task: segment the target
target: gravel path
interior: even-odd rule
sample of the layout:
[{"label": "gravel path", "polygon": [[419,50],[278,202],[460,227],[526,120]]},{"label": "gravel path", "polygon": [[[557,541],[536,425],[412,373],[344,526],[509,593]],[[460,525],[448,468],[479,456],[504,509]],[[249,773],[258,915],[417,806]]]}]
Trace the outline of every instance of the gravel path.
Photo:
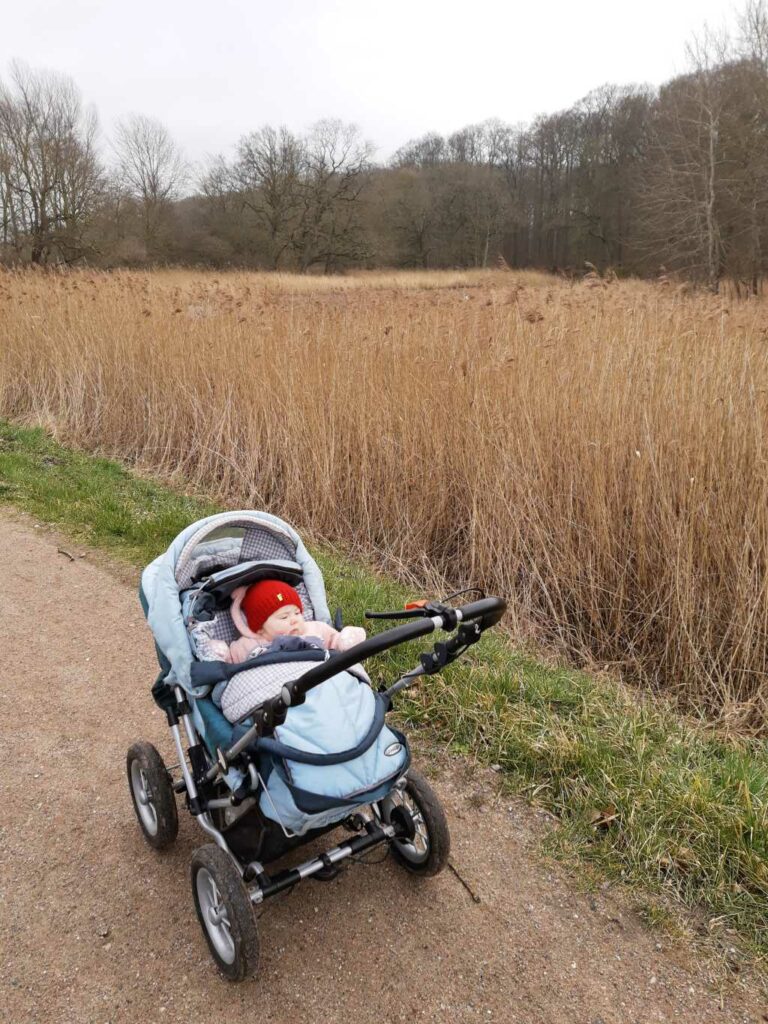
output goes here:
[{"label": "gravel path", "polygon": [[[3,566],[0,771],[3,810],[0,844],[0,1019],[16,1024],[100,1022],[303,1022],[520,1022],[526,1024],[768,1021],[768,1012],[755,990],[727,991],[722,1003],[691,954],[646,928],[609,893],[579,894],[563,869],[549,864],[535,851],[546,822],[526,805],[497,797],[492,775],[441,758],[426,767],[445,805],[452,832],[454,870],[420,884],[391,861],[352,868],[330,883],[308,882],[267,906],[260,924],[263,964],[258,977],[234,986],[217,976],[195,916],[188,876],[190,854],[206,837],[182,810],[179,839],[170,853],[158,855],[144,843],[133,814],[124,773],[125,751],[135,738],[149,739],[171,762],[172,746],[164,718],[154,707],[148,689],[156,671],[149,631],[144,624],[135,591],[79,548],[28,520],[0,512],[0,562]],[[458,875],[480,899],[475,902]]]}]

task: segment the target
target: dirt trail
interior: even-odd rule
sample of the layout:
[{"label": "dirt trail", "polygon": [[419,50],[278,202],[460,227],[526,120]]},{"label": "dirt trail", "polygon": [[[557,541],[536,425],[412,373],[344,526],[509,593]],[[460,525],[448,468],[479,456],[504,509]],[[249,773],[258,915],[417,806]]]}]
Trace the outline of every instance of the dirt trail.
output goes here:
[{"label": "dirt trail", "polygon": [[331,883],[308,882],[268,906],[261,919],[262,965],[259,976],[235,987],[216,974],[194,913],[188,875],[191,851],[206,838],[185,812],[176,846],[161,856],[144,844],[133,814],[124,774],[125,751],[140,736],[154,742],[170,762],[172,747],[164,719],[151,702],[149,684],[157,672],[150,638],[134,590],[86,557],[71,561],[57,546],[78,555],[82,550],[28,521],[0,512],[0,562],[3,566],[0,773],[3,812],[0,836],[0,1019],[18,1024],[41,1022],[262,1022],[523,1022],[527,1024],[683,1021],[762,1022],[768,1015],[757,993],[729,991],[721,1004],[700,967],[659,933],[650,932],[610,894],[578,894],[562,870],[547,863],[535,852],[542,820],[525,805],[496,797],[491,776],[450,763],[432,779],[445,804],[453,836],[453,864],[481,901],[476,903],[452,870],[422,884],[403,873],[391,859],[371,866],[355,865]]}]

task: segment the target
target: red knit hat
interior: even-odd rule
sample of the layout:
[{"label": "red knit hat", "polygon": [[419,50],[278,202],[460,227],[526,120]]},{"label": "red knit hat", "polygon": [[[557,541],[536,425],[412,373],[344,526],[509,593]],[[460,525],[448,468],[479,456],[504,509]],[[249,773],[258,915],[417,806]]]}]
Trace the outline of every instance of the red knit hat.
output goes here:
[{"label": "red knit hat", "polygon": [[297,591],[291,585],[275,580],[261,580],[248,588],[242,602],[241,607],[247,621],[249,628],[255,632],[259,631],[267,619],[275,612],[288,605],[295,605],[299,610],[303,611],[302,601]]}]

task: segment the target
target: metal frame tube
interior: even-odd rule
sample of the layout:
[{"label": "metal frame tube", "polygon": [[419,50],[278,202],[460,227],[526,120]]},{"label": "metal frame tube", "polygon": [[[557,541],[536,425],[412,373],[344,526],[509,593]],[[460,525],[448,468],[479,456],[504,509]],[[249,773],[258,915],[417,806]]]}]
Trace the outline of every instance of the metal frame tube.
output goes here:
[{"label": "metal frame tube", "polygon": [[180,716],[183,723],[188,740],[190,746],[196,746],[200,741],[192,719],[189,715],[183,714],[185,715]]},{"label": "metal frame tube", "polygon": [[170,724],[170,729],[176,746],[177,752],[187,794],[190,799],[197,799],[197,790],[191,773],[189,769],[186,754],[183,748],[178,723]]},{"label": "metal frame tube", "polygon": [[[172,723],[170,728],[176,747],[188,799],[192,802],[198,798],[198,792],[191,772],[189,768],[187,757],[182,744],[180,731],[177,723]],[[244,870],[237,857],[233,854],[220,831],[215,828],[210,816],[207,812],[194,815],[202,830],[211,836],[215,843],[231,857],[241,875]],[[190,745],[195,745],[198,741],[196,730],[188,715],[181,715]],[[185,698],[183,692],[180,687],[175,687],[176,700],[181,704]]]},{"label": "metal frame tube", "polygon": [[370,826],[365,835],[354,837],[329,850],[323,855],[318,856],[282,872],[270,879],[264,884],[260,884],[251,894],[251,902],[260,903],[286,889],[290,888],[328,866],[328,862],[336,864],[352,856],[366,851],[395,837],[396,832],[393,826],[380,822]]}]

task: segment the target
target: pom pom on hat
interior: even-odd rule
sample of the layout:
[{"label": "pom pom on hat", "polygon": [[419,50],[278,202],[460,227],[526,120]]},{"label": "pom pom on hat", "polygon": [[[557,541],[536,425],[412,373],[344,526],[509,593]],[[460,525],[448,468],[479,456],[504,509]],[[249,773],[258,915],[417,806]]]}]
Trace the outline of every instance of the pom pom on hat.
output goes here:
[{"label": "pom pom on hat", "polygon": [[286,583],[275,580],[261,580],[248,588],[242,601],[241,607],[249,627],[253,632],[258,632],[269,617],[281,608],[290,605],[296,606],[302,612],[303,607],[300,595],[293,587]]}]

